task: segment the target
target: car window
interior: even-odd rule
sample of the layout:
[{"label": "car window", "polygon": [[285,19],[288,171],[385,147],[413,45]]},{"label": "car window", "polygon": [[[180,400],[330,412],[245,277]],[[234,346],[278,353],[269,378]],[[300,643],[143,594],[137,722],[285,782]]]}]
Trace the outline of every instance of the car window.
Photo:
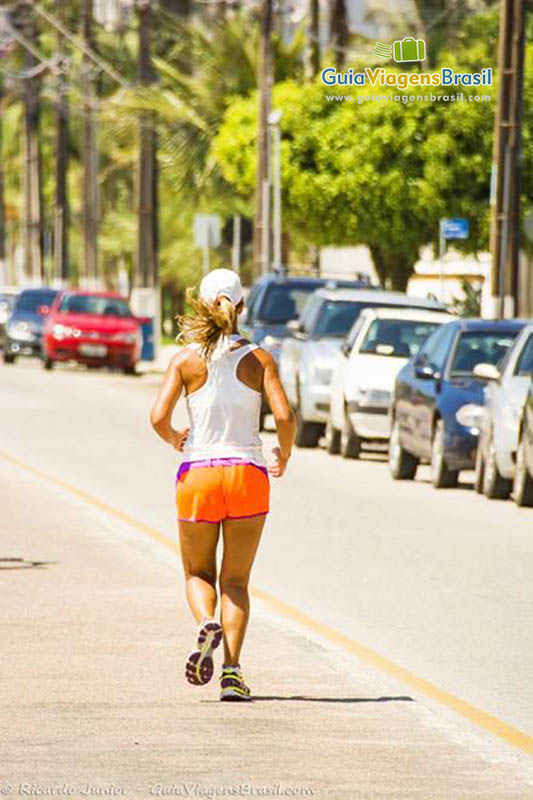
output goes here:
[{"label": "car window", "polygon": [[[499,364],[499,370],[502,375],[507,368],[508,364],[512,357],[514,348],[510,347],[506,352]],[[516,375],[516,369],[515,370]]]},{"label": "car window", "polygon": [[59,307],[59,311],[68,313],[89,314],[124,317],[131,317],[132,313],[127,302],[121,298],[117,298],[94,295],[72,294],[67,294],[62,299]]},{"label": "car window", "polygon": [[526,376],[533,373],[533,334],[530,334],[523,348],[515,369],[515,375]]},{"label": "car window", "polygon": [[336,301],[325,301],[320,308],[320,313],[316,316],[311,334],[314,338],[325,337],[338,337],[343,338],[348,333],[361,311],[361,305],[348,301]]},{"label": "car window", "polygon": [[450,351],[451,346],[456,334],[456,327],[452,325],[448,326],[444,326],[442,330],[442,334],[427,354],[428,362],[435,373],[443,374]]},{"label": "car window", "polygon": [[445,333],[445,327],[440,327],[429,336],[420,348],[415,361],[416,364],[429,363],[429,353],[438,346],[439,341],[441,341]]},{"label": "car window", "polygon": [[285,324],[291,320],[299,317],[303,310],[311,293],[317,289],[316,285],[301,285],[293,286],[289,284],[273,284],[268,287],[262,297],[256,316],[257,320],[269,324]]},{"label": "car window", "polygon": [[314,294],[309,296],[301,315],[301,325],[304,332],[309,334],[310,330],[313,328],[317,316],[320,312],[321,307],[325,299]]},{"label": "car window", "polygon": [[253,320],[254,312],[254,308],[257,304],[257,300],[260,293],[261,285],[256,283],[251,289],[246,299],[245,303],[246,311],[246,315],[245,319],[246,323],[251,323]]},{"label": "car window", "polygon": [[15,306],[16,311],[36,312],[39,305],[51,305],[56,295],[56,291],[44,291],[40,291],[22,292],[18,297]]},{"label": "car window", "polygon": [[371,324],[359,350],[360,353],[368,353],[392,357],[410,358],[418,353],[421,346],[427,338],[439,325],[431,322],[419,322],[412,320],[384,319],[376,319]]},{"label": "car window", "polygon": [[357,317],[345,340],[351,349],[352,348],[363,326],[366,319],[366,315],[362,313],[363,309],[360,309],[358,313]]},{"label": "car window", "polygon": [[497,366],[515,339],[518,331],[466,331],[461,333],[458,345],[455,351],[450,372],[451,376],[471,375],[476,364],[485,363]]}]

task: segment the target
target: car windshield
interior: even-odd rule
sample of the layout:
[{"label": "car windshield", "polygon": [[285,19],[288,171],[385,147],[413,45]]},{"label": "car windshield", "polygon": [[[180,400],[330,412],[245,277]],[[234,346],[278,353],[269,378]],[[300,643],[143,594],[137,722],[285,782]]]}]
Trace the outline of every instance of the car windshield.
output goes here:
[{"label": "car windshield", "polygon": [[27,292],[22,292],[18,297],[15,306],[15,311],[19,311],[36,312],[38,307],[41,305],[51,305],[57,292],[51,291],[29,291]]},{"label": "car windshield", "polygon": [[300,284],[293,286],[287,284],[275,285],[268,287],[258,312],[257,317],[259,321],[269,324],[285,324],[291,320],[298,318],[306,306],[310,294],[316,290],[317,286],[312,284],[308,285]]},{"label": "car windshield", "polygon": [[376,319],[371,324],[360,348],[359,352],[391,357],[409,358],[417,354],[420,348],[426,339],[438,326],[438,322],[425,322],[410,320],[388,319]]},{"label": "car windshield", "polygon": [[454,356],[450,371],[450,376],[471,375],[475,367],[482,362],[497,366],[506,353],[516,337],[517,332],[511,331],[472,331],[462,333]]},{"label": "car windshield", "polygon": [[61,301],[59,309],[62,312],[82,314],[88,314],[123,317],[131,317],[132,313],[128,304],[124,299],[118,298],[94,295],[75,294],[67,295]]},{"label": "car windshield", "polygon": [[316,338],[323,337],[345,337],[359,314],[361,309],[360,304],[348,301],[325,301],[321,306],[320,311],[316,319],[311,335]]}]

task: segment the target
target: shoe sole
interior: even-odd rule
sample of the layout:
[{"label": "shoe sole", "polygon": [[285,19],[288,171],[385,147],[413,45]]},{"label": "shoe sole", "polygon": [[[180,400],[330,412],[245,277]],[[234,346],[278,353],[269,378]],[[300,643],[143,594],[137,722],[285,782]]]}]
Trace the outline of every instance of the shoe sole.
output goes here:
[{"label": "shoe sole", "polygon": [[234,690],[229,690],[222,694],[221,693],[220,700],[222,702],[248,702],[252,701],[251,695],[246,693],[241,693]]},{"label": "shoe sole", "polygon": [[197,639],[197,648],[190,653],[185,666],[185,676],[187,681],[193,685],[205,685],[210,681],[213,675],[214,669],[212,654],[214,650],[218,647],[222,639],[223,631],[219,623],[214,621],[209,621],[202,626],[198,632]]}]

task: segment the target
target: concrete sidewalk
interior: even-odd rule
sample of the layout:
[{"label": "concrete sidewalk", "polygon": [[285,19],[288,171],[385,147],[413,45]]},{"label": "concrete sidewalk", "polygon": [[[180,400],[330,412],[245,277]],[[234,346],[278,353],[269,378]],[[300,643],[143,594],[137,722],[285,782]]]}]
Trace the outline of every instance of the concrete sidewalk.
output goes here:
[{"label": "concrete sidewalk", "polygon": [[0,459],[0,503],[3,527],[0,578],[2,594],[1,726],[0,796],[116,796],[134,798],[157,796],[306,796],[340,798],[419,798],[423,800],[533,798],[533,790],[516,764],[492,761],[457,724],[362,664],[314,640],[255,603],[242,661],[256,700],[246,705],[219,703],[217,679],[202,689],[189,686],[182,677],[184,660],[192,644],[194,627],[183,599],[183,585],[176,556],[88,504]]}]

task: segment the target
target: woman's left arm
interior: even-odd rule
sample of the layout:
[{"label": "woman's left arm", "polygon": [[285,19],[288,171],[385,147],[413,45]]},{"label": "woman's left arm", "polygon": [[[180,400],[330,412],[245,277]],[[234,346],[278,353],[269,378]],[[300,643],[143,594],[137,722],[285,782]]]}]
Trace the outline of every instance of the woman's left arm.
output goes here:
[{"label": "woman's left arm", "polygon": [[168,365],[158,397],[151,411],[150,420],[152,426],[158,435],[166,442],[170,444],[177,450],[182,451],[188,436],[189,428],[179,431],[172,428],[171,419],[173,411],[183,389],[183,380],[180,367],[186,357],[186,352],[182,351],[174,356]]}]

